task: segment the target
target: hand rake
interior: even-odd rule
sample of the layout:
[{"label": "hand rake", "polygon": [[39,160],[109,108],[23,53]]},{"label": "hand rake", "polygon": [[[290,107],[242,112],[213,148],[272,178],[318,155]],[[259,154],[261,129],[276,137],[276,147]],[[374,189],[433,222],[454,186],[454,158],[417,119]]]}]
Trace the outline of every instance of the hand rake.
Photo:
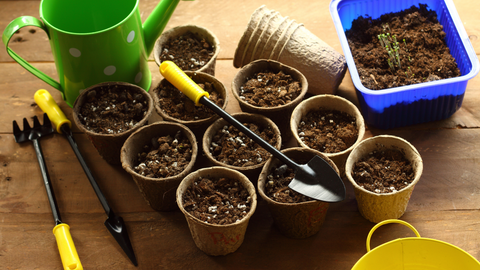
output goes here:
[{"label": "hand rake", "polygon": [[55,226],[52,233],[55,235],[61,258],[64,269],[75,270],[83,269],[82,265],[80,261],[70,233],[70,227],[61,221],[61,219],[53,189],[47,169],[39,140],[42,137],[52,134],[54,130],[47,114],[44,115],[43,125],[41,125],[36,115],[33,119],[34,120],[33,129],[29,124],[26,118],[23,119],[23,132],[19,127],[16,121],[13,121],[13,133],[16,143],[22,143],[28,141],[32,141],[45,185],[50,205],[55,222]]}]

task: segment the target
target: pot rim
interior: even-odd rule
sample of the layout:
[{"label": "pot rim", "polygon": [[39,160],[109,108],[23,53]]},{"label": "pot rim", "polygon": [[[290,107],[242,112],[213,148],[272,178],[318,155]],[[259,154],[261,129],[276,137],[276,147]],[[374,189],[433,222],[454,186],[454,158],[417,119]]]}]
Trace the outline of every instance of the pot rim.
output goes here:
[{"label": "pot rim", "polygon": [[[155,88],[150,92],[154,105],[153,105],[156,112],[163,118],[171,122],[175,122],[180,123],[187,126],[192,125],[201,125],[207,123],[214,122],[219,116],[215,114],[210,117],[196,120],[182,120],[171,116],[163,111],[160,105],[158,94],[158,87],[163,81],[167,81],[164,77]],[[224,84],[212,75],[204,72],[196,71],[185,71],[183,72],[189,76],[208,79],[209,82],[213,82],[215,86],[215,90],[221,95],[224,100],[222,108],[224,110],[226,109],[228,102],[228,92]],[[217,89],[217,86],[220,86],[220,89]]]},{"label": "pot rim", "polygon": [[[211,167],[202,168],[190,173],[182,180],[177,189],[176,194],[176,201],[179,208],[183,214],[187,217],[192,219],[206,227],[219,228],[227,228],[236,226],[244,222],[248,222],[254,213],[256,209],[257,205],[257,195],[255,191],[255,188],[248,178],[240,172],[226,167],[216,166]],[[186,211],[183,206],[183,193],[181,190],[182,187],[187,186],[192,182],[199,177],[203,177],[212,172],[220,172],[220,175],[228,175],[230,178],[232,174],[233,175],[238,176],[237,180],[241,183],[248,192],[251,198],[251,204],[250,209],[246,216],[239,220],[233,223],[223,225],[206,223],[195,217]]]},{"label": "pot rim", "polygon": [[[405,139],[391,135],[379,135],[365,139],[354,148],[347,159],[345,167],[345,173],[347,178],[356,190],[360,190],[368,194],[376,196],[390,196],[405,192],[407,192],[415,186],[420,179],[423,172],[423,161],[417,149]],[[363,155],[355,160],[357,152],[369,152],[374,149],[378,149],[376,145],[386,146],[380,142],[386,142],[384,141],[397,142],[397,145],[387,145],[385,149],[399,148],[403,152],[405,157],[412,165],[415,172],[415,177],[413,181],[405,187],[403,189],[389,193],[375,193],[359,186],[353,178],[351,174],[354,163],[365,156]],[[374,143],[376,147],[368,147],[373,145]]]},{"label": "pot rim", "polygon": [[[333,157],[340,156],[346,154],[350,152],[362,141],[365,134],[365,123],[362,115],[357,107],[350,101],[342,97],[336,95],[328,94],[323,94],[314,96],[302,101],[299,105],[298,104],[292,113],[290,121],[290,127],[292,132],[295,139],[301,146],[309,148],[300,138],[298,134],[298,125],[299,123],[295,121],[294,116],[299,114],[298,120],[300,121],[302,117],[306,115],[309,111],[314,111],[314,109],[310,109],[302,114],[300,114],[304,106],[324,100],[329,101],[324,104],[329,109],[344,112],[354,117],[356,122],[358,132],[358,136],[354,144],[342,151],[334,153],[327,153],[319,151],[329,157]],[[346,104],[351,110],[350,112],[343,110],[339,110],[336,104],[332,104],[332,101]]]},{"label": "pot rim", "polygon": [[[230,168],[240,171],[247,171],[254,170],[260,168],[264,166],[266,162],[270,160],[272,156],[266,160],[261,163],[254,165],[246,167],[242,167],[225,164],[220,162],[214,158],[209,149],[211,141],[211,139],[208,135],[216,133],[219,129],[225,125],[229,125],[228,121],[222,118],[219,118],[206,129],[202,142],[202,148],[205,154],[209,160],[217,166],[227,166]],[[259,123],[271,126],[277,138],[277,143],[273,146],[279,150],[281,147],[282,140],[280,131],[276,124],[270,119],[262,115],[253,113],[241,112],[231,114],[232,117],[241,119],[244,118],[252,119],[251,123]]]},{"label": "pot rim", "polygon": [[[179,123],[171,122],[160,121],[142,127],[137,130],[129,136],[122,147],[121,152],[121,162],[123,169],[127,171],[130,175],[134,175],[148,181],[167,181],[174,180],[179,177],[182,178],[186,176],[190,172],[194,165],[198,154],[198,148],[196,138],[192,131],[187,127]],[[164,178],[159,178],[147,177],[139,174],[133,170],[131,165],[126,156],[126,148],[132,139],[133,140],[139,134],[144,132],[149,129],[155,129],[161,126],[167,126],[178,127],[178,130],[181,130],[186,133],[189,138],[190,142],[192,146],[192,157],[190,161],[186,167],[179,174]]]},{"label": "pot rim", "polygon": [[[264,111],[269,112],[278,110],[282,110],[291,106],[295,106],[301,102],[308,90],[308,83],[306,78],[303,73],[296,69],[290,66],[284,64],[278,61],[273,60],[269,59],[258,59],[247,64],[243,66],[240,70],[235,76],[231,84],[231,89],[234,96],[237,101],[243,106],[253,111],[264,112]],[[302,89],[300,94],[293,100],[289,103],[282,105],[274,107],[264,107],[254,106],[246,102],[241,99],[238,93],[240,88],[246,81],[240,79],[247,78],[256,73],[264,71],[267,68],[274,72],[283,71],[289,75],[293,75],[294,79],[300,81]]]},{"label": "pot rim", "polygon": [[168,41],[171,37],[175,37],[183,34],[189,31],[193,32],[195,34],[207,39],[211,44],[214,48],[214,54],[206,64],[196,71],[201,72],[213,62],[215,61],[219,54],[220,50],[220,43],[218,38],[213,32],[206,28],[198,25],[190,24],[185,25],[180,25],[172,28],[164,32],[156,41],[154,45],[154,60],[158,67],[160,66],[161,62],[159,56],[158,51],[162,49],[164,43]]},{"label": "pot rim", "polygon": [[[315,200],[303,202],[293,203],[285,203],[276,201],[272,199],[266,195],[264,189],[265,189],[266,177],[268,173],[272,166],[280,162],[277,158],[271,158],[265,163],[263,168],[259,176],[257,186],[258,192],[263,199],[272,204],[280,205],[288,207],[294,207],[300,205],[305,205],[315,203],[322,202],[322,201]],[[308,152],[314,155],[317,155],[329,163],[336,172],[339,173],[339,169],[333,161],[323,153],[317,150],[311,148],[303,147],[292,147],[281,150],[281,152],[287,155],[294,152]],[[323,203],[329,204],[330,203],[324,202]]]}]

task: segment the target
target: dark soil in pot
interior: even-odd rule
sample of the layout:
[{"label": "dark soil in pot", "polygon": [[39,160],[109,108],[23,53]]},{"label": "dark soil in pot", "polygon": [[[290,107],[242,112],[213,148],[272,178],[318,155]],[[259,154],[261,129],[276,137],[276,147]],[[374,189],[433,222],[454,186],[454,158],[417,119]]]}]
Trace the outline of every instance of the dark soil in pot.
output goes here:
[{"label": "dark soil in pot", "polygon": [[125,87],[121,85],[105,85],[87,93],[86,100],[81,107],[78,113],[78,118],[87,130],[97,133],[108,134],[115,134],[124,132],[130,129],[137,123],[143,119],[148,110],[148,100],[141,94],[137,93],[133,93]]},{"label": "dark soil in pot", "polygon": [[296,203],[310,201],[314,200],[297,192],[289,188],[288,186],[295,176],[295,173],[293,169],[284,164],[278,167],[274,167],[267,176],[267,180],[265,184],[265,194],[273,200],[282,203]]},{"label": "dark soil in pot", "polygon": [[187,212],[202,221],[206,223],[223,225],[228,224],[232,224],[246,216],[250,209],[251,198],[246,188],[237,180],[224,177],[210,178],[205,178],[196,179],[186,190],[183,196],[183,206]]},{"label": "dark soil in pot", "polygon": [[356,119],[352,116],[346,113],[334,110],[324,110],[320,108],[316,111],[311,111],[301,118],[301,121],[298,126],[298,134],[301,140],[309,147],[318,150],[323,153],[337,153],[343,151],[353,145],[356,141],[358,137],[358,128],[356,124]]},{"label": "dark soil in pot", "polygon": [[[261,147],[255,142],[232,125],[225,125],[222,129],[218,130],[212,139],[210,150],[211,155],[218,161],[228,165],[242,167],[248,167],[263,163],[272,156],[270,153]],[[243,124],[270,144],[273,145],[277,145],[277,136],[271,127],[261,127],[254,123],[246,123]]]},{"label": "dark soil in pot", "polygon": [[130,135],[123,145],[121,152],[121,160],[123,169],[132,176],[132,177],[147,203],[156,211],[170,211],[178,209],[176,198],[176,191],[180,183],[192,170],[198,155],[198,149],[195,136],[191,130],[180,124],[171,122],[159,121],[143,127]]},{"label": "dark soil in pot", "polygon": [[163,49],[159,57],[162,62],[167,60],[172,61],[183,70],[188,70],[195,71],[203,67],[214,56],[215,50],[211,44],[203,38],[200,37],[189,31],[184,34],[168,40]]},{"label": "dark soil in pot", "polygon": [[153,178],[167,178],[179,174],[187,167],[191,160],[193,151],[192,146],[188,138],[180,130],[173,137],[170,135],[152,138],[151,144],[144,146],[144,151],[138,154],[138,158],[136,166],[134,167],[134,171],[143,176]]},{"label": "dark soil in pot", "polygon": [[103,159],[113,165],[118,165],[121,163],[120,156],[120,151],[127,138],[134,132],[143,126],[146,125],[154,109],[153,100],[149,94],[143,89],[135,85],[123,82],[104,82],[90,87],[80,94],[74,103],[73,112],[73,118],[75,123],[80,130],[85,133]]},{"label": "dark soil in pot", "polygon": [[401,190],[410,184],[415,179],[415,174],[412,166],[401,151],[394,149],[389,149],[381,151],[373,151],[366,157],[355,163],[352,172],[352,176],[359,186],[375,193],[389,193]]},{"label": "dark soil in pot", "polygon": [[435,11],[428,10],[427,5],[420,4],[418,8],[414,6],[401,12],[385,14],[376,19],[360,16],[352,22],[352,29],[345,31],[362,84],[369,89],[377,90],[455,77],[461,75],[454,58],[451,55],[445,41],[446,35],[437,19],[437,15]]},{"label": "dark soil in pot", "polygon": [[253,74],[240,89],[239,95],[242,100],[254,106],[265,107],[274,107],[287,104],[298,97],[301,93],[302,89],[299,81],[292,78],[292,76],[284,73],[283,71],[276,72],[268,70],[267,70]]},{"label": "dark soil in pot", "polygon": [[[266,203],[274,221],[275,226],[279,229],[281,233],[288,237],[295,238],[306,238],[318,233],[325,219],[329,204],[321,201],[314,200],[297,193],[289,188],[288,185],[294,177],[294,172],[282,162],[276,158],[271,158],[264,166],[258,180],[258,192]],[[333,161],[317,150],[304,147],[294,147],[282,150],[282,152],[294,161],[300,164],[306,164],[313,156],[318,156],[328,162],[338,174],[338,169]]]},{"label": "dark soil in pot", "polygon": [[[153,90],[153,94],[157,95],[160,109],[166,114],[174,118],[185,121],[194,121],[217,116],[212,110],[205,106],[195,106],[195,103],[166,80],[162,80],[160,84]],[[209,99],[220,107],[223,107],[224,99],[212,83],[205,82],[203,83],[197,83],[201,88],[209,93]]]},{"label": "dark soil in pot", "polygon": [[304,75],[296,69],[276,61],[261,59],[252,62],[242,68],[235,77],[232,83],[232,90],[233,94],[239,103],[240,107],[243,112],[253,113],[262,115],[272,120],[280,130],[283,143],[287,143],[293,135],[290,128],[290,120],[293,110],[302,100],[308,89],[308,83]]}]

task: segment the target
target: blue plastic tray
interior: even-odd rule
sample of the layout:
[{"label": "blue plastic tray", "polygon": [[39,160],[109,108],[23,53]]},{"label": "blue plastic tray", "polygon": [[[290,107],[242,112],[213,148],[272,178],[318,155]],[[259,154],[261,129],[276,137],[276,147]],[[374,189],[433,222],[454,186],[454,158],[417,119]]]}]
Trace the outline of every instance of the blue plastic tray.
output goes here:
[{"label": "blue plastic tray", "polygon": [[[333,0],[330,4],[330,10],[342,47],[353,83],[356,89],[361,111],[367,124],[383,129],[387,129],[423,123],[447,118],[452,115],[461,107],[468,80],[476,76],[479,71],[479,62],[477,57],[452,1],[448,0],[366,0]],[[380,90],[372,90],[365,87],[361,83],[345,33],[352,25],[352,21],[360,16],[369,16],[375,19],[386,13],[397,12],[409,8],[413,5],[418,7],[421,4],[428,4],[427,8],[436,12],[438,20],[444,28],[446,35],[446,41],[452,55],[455,59],[462,75],[458,77]]]}]

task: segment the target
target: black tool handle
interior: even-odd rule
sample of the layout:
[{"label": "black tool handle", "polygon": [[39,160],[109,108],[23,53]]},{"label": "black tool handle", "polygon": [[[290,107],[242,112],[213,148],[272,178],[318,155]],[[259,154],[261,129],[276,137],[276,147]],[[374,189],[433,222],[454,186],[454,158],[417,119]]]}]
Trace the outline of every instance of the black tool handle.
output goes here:
[{"label": "black tool handle", "polygon": [[32,139],[33,144],[36,154],[39,165],[46,189],[47,194],[52,212],[55,222],[56,226],[62,223],[59,210],[57,206],[57,204],[53,188],[51,184],[49,174],[46,165],[41,147],[39,142],[38,139]]},{"label": "black tool handle", "polygon": [[286,164],[290,167],[296,171],[299,165],[293,161],[259,136],[244,125],[213,102],[204,96],[202,96],[199,101],[202,104],[206,106],[212,110],[243,133],[247,134],[247,136],[257,143],[262,147],[269,152],[275,157]]},{"label": "black tool handle", "polygon": [[63,124],[60,129],[65,136],[69,142],[86,175],[98,198],[108,216],[114,215],[113,211],[109,205],[89,168],[80,152],[78,147],[74,139],[70,128],[68,124]]}]

